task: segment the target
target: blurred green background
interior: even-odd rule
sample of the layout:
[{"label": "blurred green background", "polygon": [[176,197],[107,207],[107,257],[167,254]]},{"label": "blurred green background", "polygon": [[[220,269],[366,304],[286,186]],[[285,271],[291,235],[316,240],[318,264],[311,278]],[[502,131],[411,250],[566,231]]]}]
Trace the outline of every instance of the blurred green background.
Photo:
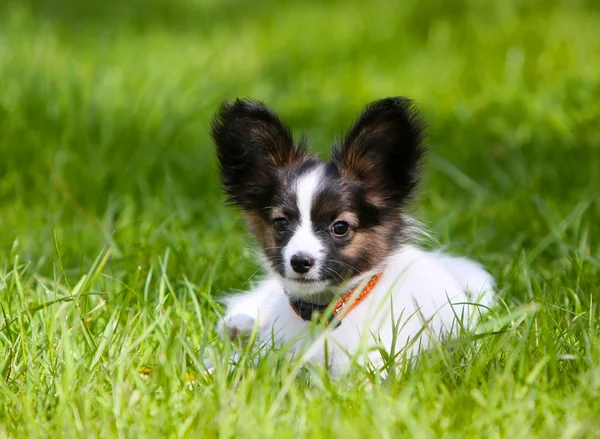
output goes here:
[{"label": "blurred green background", "polygon": [[[383,436],[448,437],[459,430],[477,437],[587,437],[598,430],[600,379],[598,304],[600,297],[600,13],[599,1],[438,0],[397,2],[133,0],[0,0],[0,399],[0,436],[118,436],[135,435],[251,437],[367,437],[378,431]],[[400,94],[417,100],[429,125],[430,153],[415,214],[445,248],[481,261],[498,280],[500,294],[509,307],[498,306],[505,329],[405,373],[397,381],[365,391],[353,382],[339,386],[317,376],[309,387],[301,380],[282,390],[282,377],[297,376],[272,352],[256,371],[242,368],[233,382],[223,373],[212,384],[187,392],[186,372],[201,373],[205,347],[221,352],[213,330],[219,307],[213,298],[226,290],[246,288],[257,268],[252,245],[239,214],[224,206],[207,126],[221,100],[252,96],[270,105],[325,158],[334,136],[344,132],[367,101]],[[140,381],[138,367],[148,365],[158,370],[149,381]],[[290,390],[281,410],[272,410],[278,391]]]},{"label": "blurred green background", "polygon": [[[68,274],[80,275],[106,244],[113,250],[110,266],[126,275],[171,248],[173,273],[200,280],[218,256],[224,254],[216,281],[223,288],[238,284],[255,270],[241,222],[232,209],[223,208],[207,126],[215,108],[223,99],[248,96],[263,100],[280,112],[297,133],[306,132],[315,148],[325,155],[334,135],[344,132],[364,103],[384,96],[403,95],[417,100],[429,124],[429,143],[434,146],[416,212],[443,244],[483,259],[500,276],[516,253],[535,250],[534,258],[547,257],[539,267],[549,270],[563,250],[581,248],[580,230],[571,230],[575,220],[591,234],[599,219],[600,107],[600,20],[596,1],[493,1],[253,2],[173,0],[103,2],[99,1],[47,0],[3,2],[0,18],[0,247],[4,261],[17,254],[48,274],[53,268],[55,231]],[[598,246],[587,236],[582,254],[598,256]]]}]

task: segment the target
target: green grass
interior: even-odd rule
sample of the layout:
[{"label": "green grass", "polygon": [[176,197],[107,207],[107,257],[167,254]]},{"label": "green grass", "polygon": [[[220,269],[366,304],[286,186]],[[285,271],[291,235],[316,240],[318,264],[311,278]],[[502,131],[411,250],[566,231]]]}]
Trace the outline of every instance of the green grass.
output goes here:
[{"label": "green grass", "polygon": [[[309,2],[121,1],[32,0],[0,3],[0,437],[391,437],[600,437],[600,228],[600,14],[596,1],[502,1]],[[215,301],[226,290],[246,288],[257,268],[240,215],[223,206],[207,124],[221,99],[252,95],[278,109],[296,130],[310,135],[314,147],[324,154],[334,134],[342,132],[365,102],[394,94],[417,99],[429,124],[431,153],[416,214],[448,250],[481,260],[497,278],[503,303],[492,312],[497,333],[424,355],[383,384],[361,369],[337,383],[318,372],[297,377],[298,366],[279,352],[269,352],[257,368],[250,367],[254,354],[246,353],[234,373],[227,375],[224,363],[232,348],[218,341],[213,328],[221,308]],[[210,357],[219,364],[212,380],[203,379],[202,361]],[[140,366],[152,367],[150,378],[139,377]],[[199,377],[196,385],[186,385],[186,372]]]}]

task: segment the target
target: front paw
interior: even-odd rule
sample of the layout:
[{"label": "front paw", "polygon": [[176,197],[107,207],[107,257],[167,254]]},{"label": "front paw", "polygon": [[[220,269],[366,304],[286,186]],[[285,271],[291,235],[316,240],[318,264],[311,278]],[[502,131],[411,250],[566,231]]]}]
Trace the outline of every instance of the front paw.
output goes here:
[{"label": "front paw", "polygon": [[217,330],[221,337],[226,340],[240,341],[244,342],[248,340],[252,334],[256,323],[256,320],[252,317],[246,314],[236,314],[232,315],[226,315],[219,323]]}]

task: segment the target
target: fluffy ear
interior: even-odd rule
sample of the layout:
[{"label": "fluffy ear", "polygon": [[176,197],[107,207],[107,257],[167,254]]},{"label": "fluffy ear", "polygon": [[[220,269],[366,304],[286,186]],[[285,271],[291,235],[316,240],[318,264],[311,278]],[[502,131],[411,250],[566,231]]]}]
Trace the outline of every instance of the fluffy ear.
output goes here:
[{"label": "fluffy ear", "polygon": [[291,131],[286,127],[275,113],[260,102],[244,99],[238,99],[233,102],[224,102],[216,112],[211,124],[211,134],[216,145],[222,183],[230,201],[247,210],[256,210],[269,205],[270,197],[277,182],[277,174],[280,169],[292,166],[307,156],[305,144],[295,146]]},{"label": "fluffy ear", "polygon": [[358,118],[345,137],[342,146],[336,146],[332,152],[331,159],[342,175],[360,182],[365,189],[367,198],[374,204],[384,207],[401,207],[408,201],[413,193],[418,181],[419,165],[425,150],[423,143],[425,136],[423,123],[411,100],[400,97],[383,99],[370,103]]}]

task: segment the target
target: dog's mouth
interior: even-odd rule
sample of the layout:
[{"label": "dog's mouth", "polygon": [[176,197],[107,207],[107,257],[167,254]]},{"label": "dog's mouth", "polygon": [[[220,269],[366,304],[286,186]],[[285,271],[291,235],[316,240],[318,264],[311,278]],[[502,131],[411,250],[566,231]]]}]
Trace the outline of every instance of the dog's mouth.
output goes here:
[{"label": "dog's mouth", "polygon": [[328,280],[320,276],[318,272],[312,272],[303,274],[297,273],[287,273],[283,276],[286,281],[288,281],[307,285],[328,282]]},{"label": "dog's mouth", "polygon": [[349,281],[351,278],[332,277],[322,276],[314,277],[310,276],[296,275],[292,274],[291,276],[282,276],[285,283],[298,289],[303,290],[307,289],[311,291],[319,291],[332,288],[337,288]]},{"label": "dog's mouth", "polygon": [[291,296],[302,297],[310,296],[321,293],[329,289],[330,284],[327,280],[306,278],[284,278],[283,280],[284,288],[287,294]]},{"label": "dog's mouth", "polygon": [[289,279],[289,280],[303,284],[315,284],[319,282],[324,282],[320,279],[312,279],[294,278]]},{"label": "dog's mouth", "polygon": [[326,279],[314,278],[286,277],[285,280],[286,281],[293,284],[306,285],[329,285],[329,281]]}]

